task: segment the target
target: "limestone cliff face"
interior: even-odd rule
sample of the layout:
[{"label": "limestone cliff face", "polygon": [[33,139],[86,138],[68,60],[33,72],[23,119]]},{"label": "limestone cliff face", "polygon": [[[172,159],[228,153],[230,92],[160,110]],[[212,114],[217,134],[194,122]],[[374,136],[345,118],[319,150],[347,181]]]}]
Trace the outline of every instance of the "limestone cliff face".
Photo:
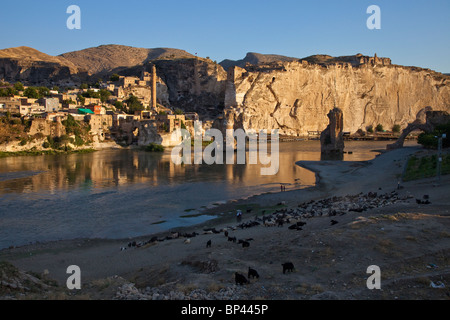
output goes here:
[{"label": "limestone cliff face", "polygon": [[280,134],[293,135],[307,135],[309,131],[323,131],[328,123],[327,113],[335,107],[341,108],[344,116],[344,132],[355,132],[359,129],[365,130],[369,126],[381,124],[388,130],[396,123],[404,127],[415,119],[418,112],[426,106],[432,106],[434,110],[450,111],[450,77],[427,69],[390,65],[390,61],[378,59],[365,62],[356,67],[351,63],[329,64],[325,65],[313,64],[303,61],[278,63],[247,68],[233,67],[229,69],[225,97],[224,125],[229,127],[249,129],[279,129]]}]

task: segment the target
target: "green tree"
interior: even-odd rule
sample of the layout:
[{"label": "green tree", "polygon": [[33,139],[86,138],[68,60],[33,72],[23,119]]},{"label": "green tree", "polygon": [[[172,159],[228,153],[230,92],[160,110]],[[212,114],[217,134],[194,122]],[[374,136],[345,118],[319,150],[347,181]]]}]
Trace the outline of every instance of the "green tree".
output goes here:
[{"label": "green tree", "polygon": [[176,115],[183,115],[184,113],[184,111],[178,108],[177,109],[176,108],[174,112],[175,114]]},{"label": "green tree", "polygon": [[105,89],[101,89],[99,95],[100,93],[100,98],[102,103],[105,103],[110,97],[111,96],[111,92],[109,92],[109,91]]},{"label": "green tree", "polygon": [[125,101],[128,107],[128,113],[130,114],[134,114],[136,110],[137,111],[141,111],[144,110],[144,107],[137,97],[133,95],[129,95],[131,96],[126,100]]},{"label": "green tree", "polygon": [[28,87],[24,92],[24,96],[28,98],[38,99],[39,97],[39,93],[37,89],[33,87]]},{"label": "green tree", "polygon": [[399,133],[401,130],[401,126],[397,124],[395,124],[392,128],[392,132],[395,133]]},{"label": "green tree", "polygon": [[89,88],[88,84],[84,83],[80,85],[80,89],[88,89]]},{"label": "green tree", "polygon": [[86,98],[97,98],[97,99],[101,98],[100,93],[98,92],[93,91],[95,90],[87,90],[87,91],[82,93],[82,96]]},{"label": "green tree", "polygon": [[442,140],[443,144],[443,148],[447,148],[450,147],[450,121],[449,123],[441,125],[436,126],[435,130],[433,132],[420,134],[418,138],[418,143],[422,145],[426,148],[437,148],[438,146],[438,137],[441,137],[444,133],[448,137]]},{"label": "green tree", "polygon": [[63,105],[77,104],[76,103],[76,102],[70,99],[65,99],[67,100],[63,100]]},{"label": "green tree", "polygon": [[110,81],[116,82],[119,81],[120,77],[118,74],[113,74],[112,76],[111,74]]},{"label": "green tree", "polygon": [[46,87],[38,87],[37,90],[38,90],[39,98],[41,98],[50,96],[50,90]]},{"label": "green tree", "polygon": [[114,103],[114,107],[115,106],[117,110],[124,110],[124,106],[122,102],[121,101],[117,101]]},{"label": "green tree", "polygon": [[62,121],[62,123],[65,127],[66,129],[66,133],[69,134],[81,135],[82,132],[81,131],[79,123],[77,122],[71,114],[68,114],[67,119]]},{"label": "green tree", "polygon": [[14,95],[15,93],[15,92],[14,88],[10,87],[6,88],[1,88],[0,91],[0,97],[10,97]]},{"label": "green tree", "polygon": [[380,124],[379,123],[376,127],[376,131],[379,132],[383,132],[384,130],[383,126]]},{"label": "green tree", "polygon": [[77,97],[80,104],[81,105],[83,106],[85,103],[85,97],[83,97],[83,96],[79,94]]}]

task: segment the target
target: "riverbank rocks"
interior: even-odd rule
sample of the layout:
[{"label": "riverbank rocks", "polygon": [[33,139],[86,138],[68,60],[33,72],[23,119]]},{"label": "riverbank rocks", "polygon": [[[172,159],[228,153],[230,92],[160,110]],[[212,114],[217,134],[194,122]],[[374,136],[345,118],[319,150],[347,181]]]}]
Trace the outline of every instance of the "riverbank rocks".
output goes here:
[{"label": "riverbank rocks", "polygon": [[36,291],[46,291],[52,289],[56,287],[54,282],[46,278],[45,274],[40,275],[36,274],[31,274],[20,270],[11,264],[7,262],[0,262],[0,295],[2,299],[11,296],[11,298],[18,294],[22,294],[31,292]]},{"label": "riverbank rocks", "polygon": [[239,300],[241,296],[241,291],[242,289],[235,285],[223,288],[217,291],[211,292],[201,289],[194,289],[188,292],[177,290],[175,285],[168,286],[164,285],[160,287],[147,287],[141,290],[137,289],[133,283],[127,283],[120,287],[117,292],[114,300],[192,300]]},{"label": "riverbank rocks", "polygon": [[271,214],[260,217],[256,217],[253,221],[249,221],[245,222],[246,226],[255,226],[261,224],[267,227],[282,227],[287,223],[290,230],[294,230],[301,231],[303,226],[307,224],[303,220],[315,217],[328,217],[341,216],[351,212],[356,212],[361,213],[365,211],[392,205],[398,202],[410,200],[413,196],[406,196],[400,197],[396,191],[390,193],[380,194],[374,192],[370,192],[366,194],[361,193],[356,195],[336,196],[316,201],[312,200],[298,205],[298,208],[285,208],[277,210]]}]

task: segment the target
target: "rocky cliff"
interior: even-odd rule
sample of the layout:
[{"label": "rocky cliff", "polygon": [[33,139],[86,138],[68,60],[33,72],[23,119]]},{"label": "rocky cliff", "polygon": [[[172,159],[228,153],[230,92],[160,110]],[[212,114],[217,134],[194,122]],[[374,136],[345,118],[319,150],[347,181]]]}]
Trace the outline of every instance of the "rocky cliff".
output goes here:
[{"label": "rocky cliff", "polygon": [[51,56],[29,47],[19,47],[0,50],[0,79],[11,82],[21,81],[25,83],[40,85],[65,84],[70,85],[81,81],[86,78],[87,72],[82,68],[78,67],[71,62],[61,57],[57,57]]},{"label": "rocky cliff", "polygon": [[260,53],[249,52],[244,59],[238,60],[232,60],[226,59],[219,63],[226,71],[231,67],[237,66],[240,67],[244,67],[247,65],[255,65],[271,63],[275,62],[279,62],[298,61],[298,58],[288,57],[280,55],[270,54],[258,54]]},{"label": "rocky cliff", "polygon": [[337,59],[327,56],[317,56],[292,62],[283,62],[242,68],[233,66],[228,72],[225,99],[225,125],[231,127],[249,129],[280,129],[280,134],[293,135],[307,135],[309,131],[323,131],[328,123],[327,113],[337,106],[344,112],[344,132],[352,132],[381,124],[388,130],[395,124],[399,124],[403,127],[415,119],[418,112],[426,106],[432,106],[434,110],[450,111],[450,77],[427,69],[392,65],[389,59],[358,55]]},{"label": "rocky cliff", "polygon": [[344,132],[352,132],[379,124],[389,130],[395,123],[404,127],[414,120],[417,113],[426,106],[432,106],[434,110],[450,111],[450,76],[425,69],[392,65],[390,59],[361,55],[334,57],[326,55],[315,55],[301,59],[276,55],[250,53],[242,60],[225,60],[220,65],[210,60],[194,56],[182,50],[165,48],[147,49],[113,45],[108,45],[69,53],[56,57],[50,56],[31,48],[24,47],[0,50],[0,78],[10,82],[21,81],[26,84],[55,85],[65,86],[84,81],[96,81],[100,75],[105,80],[114,72],[123,75],[140,76],[143,70],[150,71],[150,64],[156,64],[158,79],[158,102],[166,107],[176,108],[199,113],[202,121],[211,120],[224,114],[224,121],[215,123],[219,127],[232,126],[247,129],[280,129],[280,134],[293,135],[307,135],[309,131],[323,131],[328,124],[327,113],[336,106],[344,112]]}]

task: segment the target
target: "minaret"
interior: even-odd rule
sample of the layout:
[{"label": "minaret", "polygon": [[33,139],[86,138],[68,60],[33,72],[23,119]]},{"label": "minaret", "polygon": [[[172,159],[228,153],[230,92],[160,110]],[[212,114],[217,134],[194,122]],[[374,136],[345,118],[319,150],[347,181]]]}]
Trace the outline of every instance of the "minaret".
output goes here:
[{"label": "minaret", "polygon": [[152,107],[155,111],[156,109],[157,104],[156,101],[157,97],[156,88],[156,68],[154,64],[152,66]]},{"label": "minaret", "polygon": [[198,95],[200,94],[200,79],[199,70],[198,59],[197,55],[196,55],[194,67],[194,71],[195,89],[195,94]]}]

